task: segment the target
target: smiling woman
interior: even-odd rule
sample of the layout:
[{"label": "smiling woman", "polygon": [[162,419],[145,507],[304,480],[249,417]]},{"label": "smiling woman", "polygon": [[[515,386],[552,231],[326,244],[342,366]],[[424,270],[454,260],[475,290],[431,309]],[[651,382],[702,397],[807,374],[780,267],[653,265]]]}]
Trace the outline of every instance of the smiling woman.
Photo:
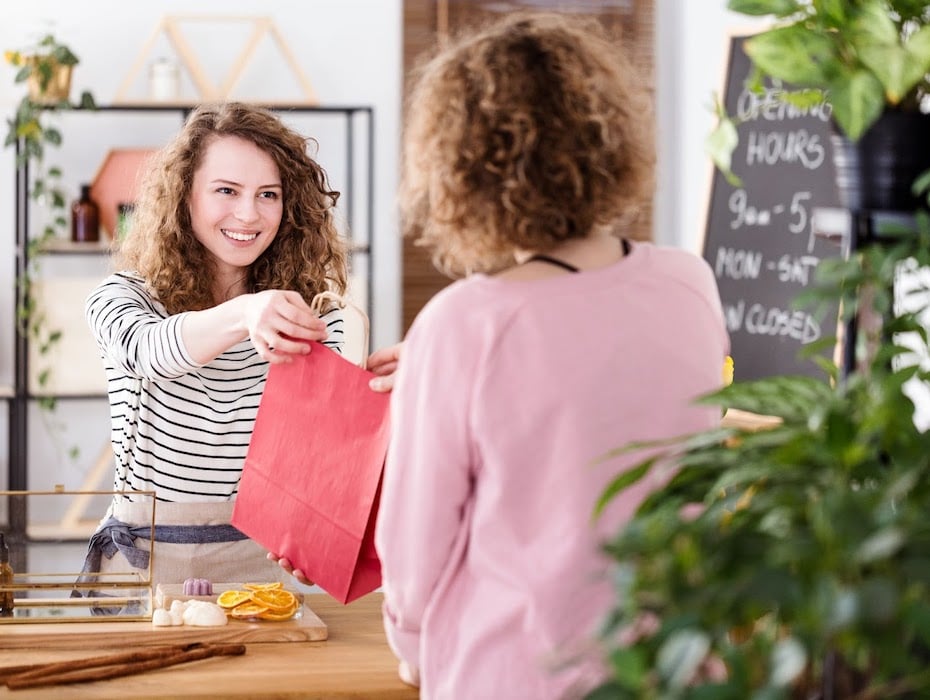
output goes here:
[{"label": "smiling woman", "polygon": [[[119,249],[120,272],[109,277],[87,298],[87,317],[104,360],[111,406],[113,450],[116,458],[115,491],[154,491],[158,504],[154,539],[159,545],[153,575],[156,583],[178,583],[191,576],[220,580],[275,580],[285,574],[257,546],[228,523],[269,363],[289,362],[294,354],[309,353],[309,341],[321,341],[341,352],[343,320],[335,308],[318,317],[308,305],[318,291],[345,291],[345,253],[334,223],[333,209],[340,193],[330,190],[325,172],[307,153],[307,140],[265,109],[233,103],[195,109],[177,138],[150,162],[134,216],[133,231]],[[111,543],[120,531],[134,537],[148,507],[125,496],[116,497],[91,544],[84,573],[130,570],[146,561],[153,542],[136,537],[114,557]]]}]

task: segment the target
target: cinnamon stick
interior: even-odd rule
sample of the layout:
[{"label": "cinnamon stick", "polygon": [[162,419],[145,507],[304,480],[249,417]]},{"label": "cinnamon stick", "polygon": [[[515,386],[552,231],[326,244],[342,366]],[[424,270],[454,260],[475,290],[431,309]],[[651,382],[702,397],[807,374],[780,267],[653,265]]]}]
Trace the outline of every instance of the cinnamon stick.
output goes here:
[{"label": "cinnamon stick", "polygon": [[[40,687],[70,683],[91,682],[125,676],[216,656],[229,656],[245,654],[245,644],[207,644],[181,651],[170,651],[170,647],[159,648],[160,655],[138,661],[90,667],[85,666],[67,671],[54,671],[49,673],[42,669],[37,669],[7,678],[6,685],[12,690]],[[80,664],[80,661],[62,663]]]},{"label": "cinnamon stick", "polygon": [[159,646],[131,652],[124,652],[74,660],[0,667],[0,684],[5,684],[6,680],[10,677],[35,671],[46,674],[70,671],[122,663],[129,663],[167,656],[202,646],[202,643],[195,643]]}]

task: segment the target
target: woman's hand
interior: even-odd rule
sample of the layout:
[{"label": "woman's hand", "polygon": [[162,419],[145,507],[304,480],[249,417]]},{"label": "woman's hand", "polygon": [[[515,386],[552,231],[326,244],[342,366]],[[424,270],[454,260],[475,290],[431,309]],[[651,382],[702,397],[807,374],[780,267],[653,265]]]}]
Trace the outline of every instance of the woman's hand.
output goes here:
[{"label": "woman's hand", "polygon": [[294,569],[288,559],[279,556],[270,552],[267,555],[267,559],[278,563],[281,568],[294,577],[301,583],[308,586],[314,585],[300,570]]},{"label": "woman's hand", "polygon": [[292,361],[290,355],[310,353],[309,341],[324,341],[328,336],[326,323],[315,314],[299,293],[292,291],[269,290],[244,296],[243,318],[248,334],[260,356],[272,364]]},{"label": "woman's hand", "polygon": [[378,376],[370,380],[369,384],[371,389],[377,392],[388,392],[392,390],[394,382],[394,378],[400,358],[403,343],[398,343],[391,346],[377,350],[368,357],[368,369]]},{"label": "woman's hand", "polygon": [[257,293],[240,295],[209,309],[185,313],[181,327],[182,338],[188,353],[195,362],[206,364],[247,337],[251,339],[259,355],[265,360],[272,363],[290,362],[294,354],[307,354],[310,350],[309,341],[322,341],[328,337],[326,323],[317,316],[297,292],[280,290],[268,290]]}]

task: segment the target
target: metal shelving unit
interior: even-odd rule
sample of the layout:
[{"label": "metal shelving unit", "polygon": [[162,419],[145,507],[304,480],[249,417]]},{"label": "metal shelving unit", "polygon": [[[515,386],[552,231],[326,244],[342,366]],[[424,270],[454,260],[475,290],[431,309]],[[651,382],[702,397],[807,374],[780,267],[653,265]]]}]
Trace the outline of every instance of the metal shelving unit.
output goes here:
[{"label": "metal shelving unit", "polygon": [[[349,236],[349,255],[352,262],[359,256],[366,258],[366,302],[369,318],[371,314],[373,250],[374,134],[374,112],[371,106],[313,106],[277,103],[264,105],[282,115],[321,115],[343,120],[345,127],[345,186],[341,193]],[[8,491],[29,491],[29,407],[38,397],[29,392],[29,340],[17,323],[14,344],[14,374],[12,387],[0,387],[0,401],[8,402]],[[29,265],[28,250],[30,217],[29,186],[29,166],[27,162],[17,167],[15,175],[15,291],[14,304],[18,309],[21,301],[20,280],[24,278]],[[75,108],[73,112],[126,113],[129,117],[134,113],[176,113],[179,117],[179,126],[195,106],[188,104],[135,103],[131,104],[99,105],[93,110]],[[16,546],[27,542],[28,513],[24,499],[9,498],[7,537],[18,552],[24,551],[24,547]],[[44,256],[107,255],[107,248],[103,245],[62,242],[42,251]],[[103,395],[67,395],[54,398],[69,399],[106,399]],[[364,213],[363,236],[359,236],[354,224],[360,211]],[[361,200],[356,190],[356,182],[362,182],[365,200]],[[359,175],[356,171],[358,158],[365,171]],[[23,144],[16,142],[17,162]]]}]

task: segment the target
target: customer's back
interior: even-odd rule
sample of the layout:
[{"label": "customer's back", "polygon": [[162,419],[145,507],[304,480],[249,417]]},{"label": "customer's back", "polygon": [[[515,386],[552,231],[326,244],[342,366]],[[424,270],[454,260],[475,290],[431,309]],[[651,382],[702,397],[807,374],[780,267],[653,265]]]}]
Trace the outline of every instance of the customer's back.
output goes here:
[{"label": "customer's back", "polygon": [[423,698],[555,698],[594,685],[601,667],[590,645],[614,594],[598,547],[627,520],[650,483],[614,500],[600,521],[592,520],[596,500],[610,480],[633,463],[630,455],[597,464],[598,457],[631,441],[674,436],[709,427],[720,418],[714,409],[694,406],[696,396],[719,387],[728,343],[713,273],[697,255],[644,243],[632,220],[651,195],[653,156],[649,134],[650,117],[628,65],[608,38],[574,20],[555,15],[518,15],[447,48],[420,70],[408,111],[401,204],[406,224],[417,231],[441,268],[467,277],[442,291],[420,312],[405,341],[392,402],[392,441],[386,469],[376,540],[383,566],[386,632],[407,681],[420,680]]}]

